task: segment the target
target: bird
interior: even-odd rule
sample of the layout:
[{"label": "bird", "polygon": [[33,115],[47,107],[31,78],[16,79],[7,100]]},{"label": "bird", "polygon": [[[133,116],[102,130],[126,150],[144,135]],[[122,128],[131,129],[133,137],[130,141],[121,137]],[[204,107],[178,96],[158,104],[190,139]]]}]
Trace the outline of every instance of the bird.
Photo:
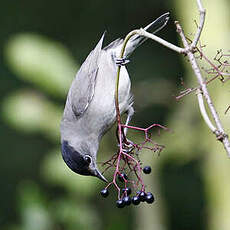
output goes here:
[{"label": "bird", "polygon": [[[138,46],[140,46],[147,38],[137,35],[131,37],[126,46],[123,58],[119,58],[124,39],[119,38],[103,48],[103,42],[105,34],[104,32],[96,46],[90,53],[79,69],[72,83],[68,92],[65,106],[60,126],[61,142],[61,149],[62,157],[67,166],[74,172],[81,175],[92,176],[96,177],[105,182],[108,182],[98,168],[97,163],[97,153],[101,139],[116,121],[115,96],[115,89],[118,66],[121,65],[118,95],[120,114],[127,113],[126,124],[129,123],[134,113],[133,104],[133,96],[131,92],[131,81],[125,65],[129,62],[128,58]],[[165,13],[152,22],[143,29],[149,32],[155,33],[162,29],[167,23],[169,19],[169,13]]]}]

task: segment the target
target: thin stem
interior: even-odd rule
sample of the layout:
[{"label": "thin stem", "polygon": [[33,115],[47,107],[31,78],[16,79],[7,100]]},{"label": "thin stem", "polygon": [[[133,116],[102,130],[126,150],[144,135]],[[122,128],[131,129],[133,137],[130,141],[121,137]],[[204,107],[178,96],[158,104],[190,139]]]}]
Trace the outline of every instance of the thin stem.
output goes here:
[{"label": "thin stem", "polygon": [[197,49],[203,59],[204,58],[208,63],[208,65],[209,63],[218,74],[218,76],[222,76],[223,78],[223,74],[219,71],[219,68],[214,65],[204,54],[200,49]]},{"label": "thin stem", "polygon": [[204,119],[204,120],[208,126],[212,131],[213,132],[217,131],[216,130],[216,126],[215,128],[214,126],[210,120],[207,114],[204,104],[202,92],[200,89],[197,89],[197,96],[200,110],[201,114]]},{"label": "thin stem", "polygon": [[[116,82],[115,95],[115,103],[116,111],[117,121],[119,125],[121,122],[121,118],[119,106],[119,83],[121,67],[120,65],[118,66]],[[134,30],[130,32],[126,37],[123,43],[123,45],[121,51],[120,58],[122,59],[124,55],[125,50],[127,43],[131,37],[137,33],[137,30]]]},{"label": "thin stem", "polygon": [[200,15],[200,22],[195,36],[193,41],[191,45],[191,48],[194,49],[196,47],[201,35],[202,30],[203,30],[205,19],[206,11],[203,7],[201,0],[197,0],[197,3]]},{"label": "thin stem", "polygon": [[185,53],[185,49],[177,46],[153,34],[152,34],[141,28],[139,31],[138,29],[136,33],[140,35],[153,40],[170,49],[175,51],[176,52],[181,53]]}]

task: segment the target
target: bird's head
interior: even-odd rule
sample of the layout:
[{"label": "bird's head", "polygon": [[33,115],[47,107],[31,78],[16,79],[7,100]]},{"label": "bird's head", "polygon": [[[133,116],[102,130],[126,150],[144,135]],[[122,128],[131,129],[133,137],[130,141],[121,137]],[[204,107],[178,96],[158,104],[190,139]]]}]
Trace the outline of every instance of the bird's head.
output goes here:
[{"label": "bird's head", "polygon": [[83,175],[89,175],[97,177],[105,182],[108,182],[98,169],[97,167],[96,160],[96,153],[94,153],[90,152],[88,148],[86,148],[79,146],[71,145],[68,141],[64,140],[63,139],[61,146],[62,156],[65,162],[70,169],[76,173]]}]

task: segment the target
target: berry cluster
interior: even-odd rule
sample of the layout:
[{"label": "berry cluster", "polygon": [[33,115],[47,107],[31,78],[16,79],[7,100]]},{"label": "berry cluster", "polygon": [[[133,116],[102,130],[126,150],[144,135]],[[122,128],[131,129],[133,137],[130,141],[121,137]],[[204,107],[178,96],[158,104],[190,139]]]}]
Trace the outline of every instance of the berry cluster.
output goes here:
[{"label": "berry cluster", "polygon": [[118,208],[122,208],[126,206],[128,206],[132,203],[134,205],[139,205],[141,201],[142,202],[148,202],[146,203],[150,204],[154,202],[154,197],[152,193],[150,192],[146,193],[143,191],[138,191],[136,195],[131,198],[131,197],[127,195],[128,196],[125,196],[121,199],[116,201],[116,204]]},{"label": "berry cluster", "polygon": [[[135,195],[131,197],[132,190],[130,187],[126,187],[122,189],[122,194],[121,198],[116,201],[116,205],[118,208],[122,208],[126,206],[128,206],[132,204],[134,205],[138,205],[142,202],[145,202],[149,204],[152,204],[154,201],[155,200],[153,194],[150,192],[145,193],[144,188],[141,189],[143,190],[138,190]],[[128,176],[124,173],[120,173],[117,178],[121,183],[125,182],[125,187],[126,185],[128,180]],[[105,198],[109,196],[108,185],[107,187],[101,190],[101,196]],[[146,166],[143,168],[143,172],[146,174],[150,174],[151,172],[151,168],[150,166]]]},{"label": "berry cluster", "polygon": [[[165,147],[156,143],[152,138],[152,133],[149,131],[154,128],[167,130],[167,128],[161,125],[157,124],[153,124],[147,128],[143,128],[132,126],[122,124],[118,115],[117,121],[118,125],[116,134],[118,142],[118,149],[116,153],[107,161],[102,163],[102,166],[105,167],[103,173],[110,169],[114,170],[113,173],[113,180],[107,184],[107,186],[101,191],[101,195],[106,198],[109,194],[108,189],[110,186],[114,186],[118,194],[118,198],[116,203],[119,208],[132,204],[137,205],[141,202],[154,203],[154,196],[149,191],[147,194],[145,190],[146,186],[143,179],[143,174],[151,174],[151,167],[149,166],[142,167],[142,163],[140,159],[140,155],[143,149],[159,154]],[[125,133],[125,129],[130,129],[142,132],[144,133],[144,140],[140,143],[135,143],[127,139]],[[130,196],[132,190],[133,197]]]}]

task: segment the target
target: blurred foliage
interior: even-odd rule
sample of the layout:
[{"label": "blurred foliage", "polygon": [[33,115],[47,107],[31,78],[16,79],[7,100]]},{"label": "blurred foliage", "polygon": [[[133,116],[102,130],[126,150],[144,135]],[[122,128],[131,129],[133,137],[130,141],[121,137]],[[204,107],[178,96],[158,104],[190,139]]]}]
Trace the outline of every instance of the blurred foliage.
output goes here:
[{"label": "blurred foliage", "polygon": [[21,78],[26,81],[30,82],[44,90],[56,96],[65,96],[70,84],[75,73],[78,68],[77,63],[73,59],[67,49],[62,45],[56,42],[50,40],[41,35],[31,34],[21,34],[13,36],[8,42],[5,49],[6,55],[7,60],[12,70]]},{"label": "blurred foliage", "polygon": [[24,90],[17,91],[13,93],[7,97],[3,104],[3,117],[7,120],[9,124],[21,131],[26,132],[41,132],[51,138],[55,140],[55,143],[59,138],[59,128],[60,118],[62,113],[62,109],[53,103],[45,99],[43,95],[39,95],[37,92],[24,89]]},{"label": "blurred foliage", "polygon": [[65,165],[64,161],[60,160],[60,154],[56,154],[61,150],[57,149],[59,150],[55,150],[47,155],[44,159],[44,163],[43,163],[41,172],[44,179],[45,180],[50,184],[54,184],[56,186],[60,186],[65,188],[74,195],[77,194],[81,194],[81,198],[79,201],[83,198],[86,198],[90,196],[94,195],[95,191],[90,188],[95,187],[98,181],[91,177],[81,177],[83,176],[73,174]]},{"label": "blurred foliage", "polygon": [[[104,184],[96,179],[77,175],[68,169],[61,157],[59,138],[59,126],[67,92],[71,82],[81,63],[96,43],[103,31],[109,29],[105,39],[112,40],[125,35],[132,29],[143,26],[166,11],[171,11],[172,22],[159,35],[174,43],[178,40],[172,20],[180,19],[186,30],[190,32],[191,28],[195,29],[195,25],[189,26],[197,16],[195,2],[187,7],[185,0],[169,1],[115,1],[72,1],[65,2],[57,1],[35,1],[23,0],[19,2],[2,1],[0,9],[0,25],[1,29],[0,44],[0,90],[1,96],[0,109],[1,113],[0,122],[1,148],[0,174],[2,178],[0,182],[1,191],[0,202],[0,228],[7,230],[32,230],[121,229],[155,229],[159,230],[174,229],[191,229],[228,230],[230,225],[228,215],[230,208],[228,178],[229,164],[223,152],[222,146],[218,145],[201,120],[195,97],[190,95],[177,104],[173,96],[180,90],[180,76],[190,86],[196,85],[187,64],[183,62],[181,57],[153,42],[147,42],[135,52],[128,67],[132,81],[136,112],[133,122],[137,125],[147,127],[151,122],[167,125],[173,132],[163,132],[160,137],[156,136],[156,140],[167,147],[158,158],[145,151],[141,157],[145,164],[152,165],[153,173],[145,178],[148,189],[155,193],[157,200],[153,206],[144,205],[140,207],[117,210],[114,204],[116,198],[112,191],[108,199],[104,200],[98,195]],[[215,0],[210,4],[204,3],[208,13],[208,20],[217,22],[214,10],[218,6],[219,18],[222,22],[216,38],[209,32],[214,30],[212,26],[205,28],[203,39],[211,45],[211,50],[226,47],[227,18],[229,2]],[[99,161],[106,159],[112,154],[116,147],[114,128],[103,138],[99,152]],[[218,83],[211,87],[221,116],[228,103],[228,89],[222,95],[223,90]],[[141,141],[141,134],[130,132],[131,139]],[[217,38],[220,47],[212,46]],[[225,124],[229,124],[229,117],[224,116]]]}]

